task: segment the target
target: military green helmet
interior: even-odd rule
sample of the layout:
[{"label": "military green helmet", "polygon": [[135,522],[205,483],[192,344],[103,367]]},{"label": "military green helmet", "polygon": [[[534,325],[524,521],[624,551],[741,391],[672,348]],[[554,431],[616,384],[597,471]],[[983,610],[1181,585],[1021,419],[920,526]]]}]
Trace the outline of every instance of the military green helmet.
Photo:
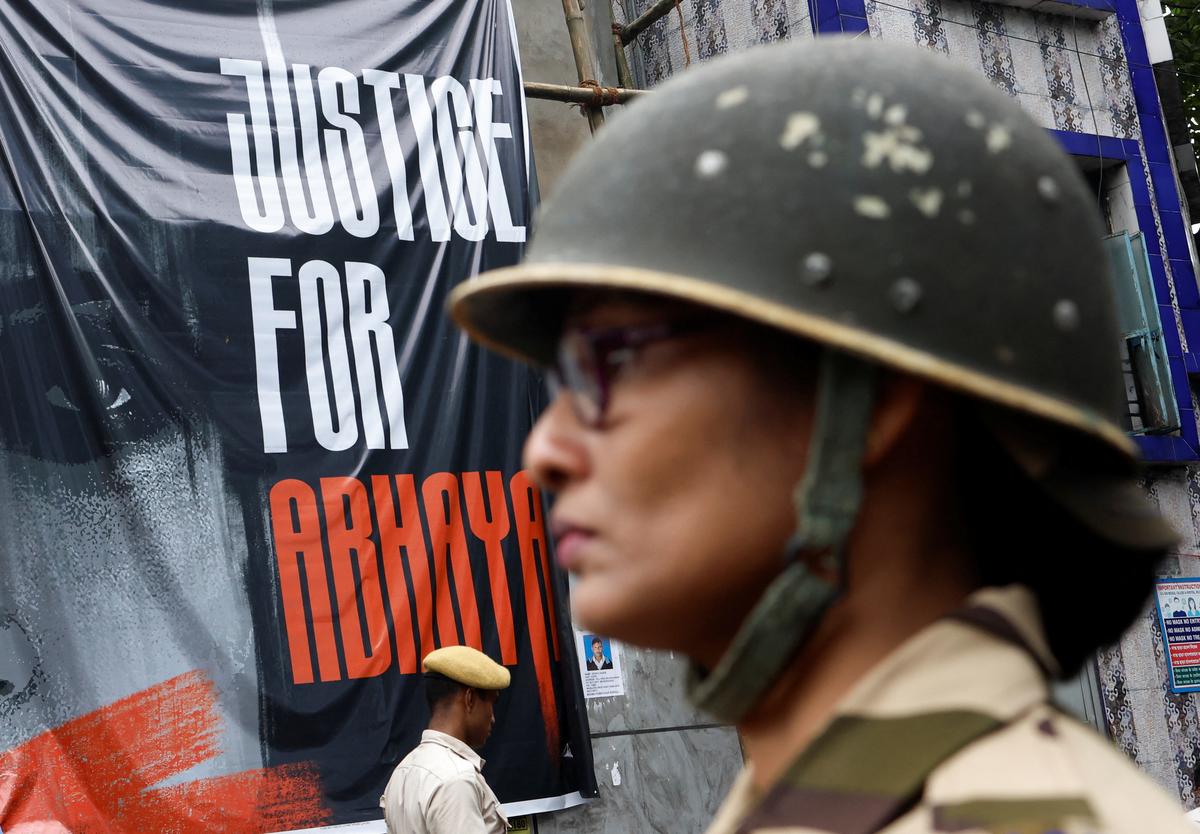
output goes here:
[{"label": "military green helmet", "polygon": [[[482,343],[537,364],[553,364],[567,303],[579,288],[618,289],[668,296],[729,312],[823,344],[809,457],[794,497],[798,520],[779,573],[769,584],[714,669],[691,668],[687,685],[693,703],[727,721],[739,721],[765,693],[844,589],[848,542],[862,498],[862,463],[879,366],[897,368],[976,398],[981,421],[1046,498],[1132,558],[1156,558],[1176,537],[1134,482],[1135,447],[1121,427],[1125,402],[1118,351],[1119,337],[1096,203],[1066,154],[1009,99],[954,64],[908,45],[828,40],[762,48],[707,63],[664,85],[610,122],[590,148],[576,157],[542,213],[524,264],[491,272],[456,288],[449,302],[454,319]],[[826,571],[810,570],[805,553],[823,556]]]},{"label": "military green helmet", "polygon": [[871,41],[825,40],[752,49],[685,72],[614,117],[589,148],[577,155],[541,214],[525,263],[458,286],[450,301],[453,317],[480,342],[536,363],[552,364],[565,289],[583,287],[623,288],[673,296],[735,313],[1086,433],[1130,459],[1135,448],[1121,426],[1126,406],[1097,200],[1066,155],[1012,100],[943,58],[912,48]]}]

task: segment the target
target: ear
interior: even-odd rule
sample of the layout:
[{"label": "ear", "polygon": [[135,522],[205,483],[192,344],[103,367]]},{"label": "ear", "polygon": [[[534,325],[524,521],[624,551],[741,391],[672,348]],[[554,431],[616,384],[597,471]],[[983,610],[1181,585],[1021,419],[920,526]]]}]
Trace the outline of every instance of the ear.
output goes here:
[{"label": "ear", "polygon": [[870,424],[864,456],[864,467],[872,467],[886,457],[921,417],[929,389],[925,381],[906,374],[890,373],[883,378]]},{"label": "ear", "polygon": [[464,696],[464,701],[463,701],[465,709],[468,714],[472,712],[478,699],[478,695],[475,689],[471,687],[465,687]]}]

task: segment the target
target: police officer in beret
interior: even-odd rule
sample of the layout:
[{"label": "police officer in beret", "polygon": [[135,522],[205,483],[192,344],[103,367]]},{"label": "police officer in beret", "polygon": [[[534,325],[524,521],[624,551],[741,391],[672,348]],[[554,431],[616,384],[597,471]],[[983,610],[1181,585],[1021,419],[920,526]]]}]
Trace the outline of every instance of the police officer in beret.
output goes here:
[{"label": "police officer in beret", "polygon": [[[624,110],[572,164],[544,208],[524,264],[462,283],[450,298],[452,316],[478,341],[549,370],[558,391],[527,439],[525,464],[556,497],[551,518],[559,562],[575,575],[571,605],[580,625],[628,642],[680,652],[690,658],[690,698],[740,731],[748,763],[710,832],[1131,834],[1187,832],[1181,810],[1120,753],[1051,703],[1049,680],[1072,675],[1101,646],[1114,642],[1144,607],[1158,562],[1176,537],[1139,490],[1136,448],[1125,432],[1119,338],[1095,198],[1057,144],[1008,97],[941,57],[893,43],[825,40],[747,50],[682,74]],[[1083,622],[1062,599],[1094,600]]]},{"label": "police officer in beret", "polygon": [[381,800],[389,834],[499,834],[507,830],[507,820],[481,772],[484,761],[475,751],[485,743],[495,722],[493,708],[500,691],[510,685],[510,672],[479,651],[466,646],[451,646],[432,651],[423,661],[425,695],[432,716],[418,746],[403,759],[392,774]]}]

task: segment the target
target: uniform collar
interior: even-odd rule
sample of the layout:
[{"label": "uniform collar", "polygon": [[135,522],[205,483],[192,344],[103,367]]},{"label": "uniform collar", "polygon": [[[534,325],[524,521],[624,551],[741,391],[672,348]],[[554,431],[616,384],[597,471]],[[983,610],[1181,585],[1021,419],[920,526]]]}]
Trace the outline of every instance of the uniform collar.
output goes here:
[{"label": "uniform collar", "polygon": [[421,743],[431,743],[445,747],[471,763],[477,771],[481,771],[486,761],[463,741],[453,736],[436,730],[426,729],[422,734]]},{"label": "uniform collar", "polygon": [[[925,715],[973,715],[998,725],[1006,724],[1049,698],[1048,674],[1056,673],[1058,668],[1045,637],[1036,600],[1029,589],[1015,585],[982,589],[969,596],[962,608],[931,624],[906,641],[860,679],[837,706],[827,725],[803,750],[797,751],[792,770],[815,755],[854,762],[863,758],[847,742],[845,727]],[[751,765],[740,777],[709,830],[709,834],[733,833],[747,814],[760,809],[765,797],[753,787]],[[833,787],[853,791],[861,774],[850,773],[848,784]]]},{"label": "uniform collar", "polygon": [[971,594],[959,609],[929,625],[901,645],[866,674],[837,706],[834,716],[861,714],[884,716],[953,709],[978,711],[1006,721],[1049,697],[1047,677],[1058,674],[1058,666],[1046,640],[1035,596],[1029,589],[1019,585],[983,588]]}]

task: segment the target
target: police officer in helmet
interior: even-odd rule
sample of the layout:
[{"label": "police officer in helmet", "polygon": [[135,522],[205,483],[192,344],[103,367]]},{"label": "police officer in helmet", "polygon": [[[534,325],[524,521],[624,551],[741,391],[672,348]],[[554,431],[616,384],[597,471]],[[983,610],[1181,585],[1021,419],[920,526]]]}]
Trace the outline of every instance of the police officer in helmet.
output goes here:
[{"label": "police officer in helmet", "polygon": [[[1050,704],[1049,680],[1073,674],[1096,649],[1117,639],[1146,602],[1157,562],[1176,537],[1138,490],[1135,448],[1124,432],[1118,338],[1095,199],[1054,141],[985,81],[914,48],[871,42],[822,42],[761,48],[707,63],[630,106],[575,161],[546,206],[524,264],[465,283],[451,297],[451,314],[479,342],[550,370],[559,390],[526,442],[526,465],[556,497],[552,517],[559,561],[574,574],[573,614],[589,630],[690,657],[690,698],[740,730],[749,764],[713,824],[712,832],[1160,832],[1186,832],[1181,811],[1115,750]],[[1086,624],[1074,620],[1065,599],[1096,599]]]}]

